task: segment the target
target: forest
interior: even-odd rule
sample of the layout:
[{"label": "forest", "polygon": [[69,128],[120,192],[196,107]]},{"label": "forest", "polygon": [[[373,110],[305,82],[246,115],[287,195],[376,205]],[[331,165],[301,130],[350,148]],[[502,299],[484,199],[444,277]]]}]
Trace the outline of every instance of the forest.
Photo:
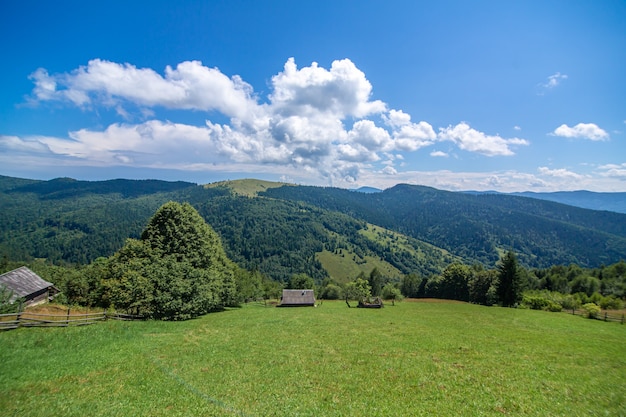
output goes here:
[{"label": "forest", "polygon": [[[567,308],[591,302],[614,308],[621,306],[626,286],[626,214],[583,209],[530,198],[500,195],[475,195],[447,192],[425,187],[400,185],[379,193],[368,194],[335,188],[266,184],[250,180],[203,186],[181,182],[119,180],[96,182],[61,179],[45,181],[0,177],[0,273],[25,263],[62,288],[66,302],[85,305],[104,305],[103,268],[129,248],[128,238],[139,242],[149,221],[166,203],[176,201],[190,206],[220,240],[220,249],[231,266],[236,292],[219,306],[262,297],[276,297],[284,287],[315,287],[319,298],[341,298],[354,292],[353,283],[361,282],[362,294],[398,299],[402,296],[448,298],[488,305],[503,302],[498,293],[504,260],[514,258],[516,290],[512,304],[525,303],[540,308]],[[181,267],[166,263],[160,266],[169,271]]]}]

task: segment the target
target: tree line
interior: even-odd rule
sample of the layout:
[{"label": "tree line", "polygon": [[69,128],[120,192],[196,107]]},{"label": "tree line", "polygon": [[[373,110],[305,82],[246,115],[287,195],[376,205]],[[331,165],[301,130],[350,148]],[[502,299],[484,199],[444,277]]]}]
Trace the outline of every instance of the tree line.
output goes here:
[{"label": "tree line", "polygon": [[[450,299],[489,305],[515,306],[524,302],[533,308],[554,309],[557,304],[563,308],[589,303],[615,308],[621,306],[626,293],[626,265],[624,261],[605,267],[587,269],[574,265],[527,270],[520,265],[512,250],[503,255],[495,268],[489,269],[479,264],[469,266],[459,262],[450,263],[441,273],[423,276],[416,272],[407,273],[402,278],[386,277],[375,267],[368,275],[361,273],[348,283],[340,284],[326,274],[317,275],[305,272],[293,274],[283,281],[272,279],[258,268],[242,268],[229,259],[220,237],[191,204],[170,201],[159,208],[138,237],[127,239],[123,247],[108,258],[101,257],[87,265],[55,266],[39,262],[33,262],[33,268],[62,289],[62,301],[72,304],[113,308],[158,319],[186,319],[251,300],[279,297],[282,288],[314,288],[319,299],[357,299],[373,296],[396,300],[405,297],[426,297]],[[12,264],[5,255],[0,268],[5,272]],[[293,233],[307,234],[306,226],[299,226]],[[301,219],[297,211],[292,214],[295,226]],[[3,289],[0,304],[8,296]],[[551,293],[565,295],[559,298]]]}]

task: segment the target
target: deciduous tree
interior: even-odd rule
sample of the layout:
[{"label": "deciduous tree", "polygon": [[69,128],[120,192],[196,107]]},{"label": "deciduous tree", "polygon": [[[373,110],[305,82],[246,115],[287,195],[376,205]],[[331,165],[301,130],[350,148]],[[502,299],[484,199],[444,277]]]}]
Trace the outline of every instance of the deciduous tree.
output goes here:
[{"label": "deciduous tree", "polygon": [[108,300],[116,307],[159,319],[187,319],[220,309],[235,302],[235,286],[233,266],[223,250],[219,237],[190,204],[170,202],[162,206],[151,219],[143,232],[139,241],[130,239],[122,249],[109,259],[106,284]]}]

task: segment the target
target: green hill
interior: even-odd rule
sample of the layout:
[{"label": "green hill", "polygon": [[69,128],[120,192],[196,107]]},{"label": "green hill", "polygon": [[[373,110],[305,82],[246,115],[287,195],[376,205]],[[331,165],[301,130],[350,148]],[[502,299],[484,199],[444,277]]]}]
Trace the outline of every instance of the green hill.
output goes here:
[{"label": "green hill", "polygon": [[237,180],[201,186],[184,182],[118,180],[104,181],[78,181],[66,178],[44,181],[0,177],[0,254],[12,260],[44,258],[53,262],[88,263],[101,256],[111,256],[130,237],[137,237],[157,208],[168,201],[190,202],[221,237],[228,256],[244,268],[258,270],[279,281],[285,281],[295,273],[306,273],[319,281],[329,276],[341,281],[376,267],[390,278],[414,271],[424,276],[439,272],[456,259],[469,264],[479,263],[493,268],[503,250],[515,250],[522,264],[530,268],[573,263],[587,268],[611,264],[626,258],[626,215],[582,209],[547,201],[506,195],[476,195],[448,192],[425,187],[402,185],[377,193],[364,193],[335,188],[299,186],[256,180]]}]

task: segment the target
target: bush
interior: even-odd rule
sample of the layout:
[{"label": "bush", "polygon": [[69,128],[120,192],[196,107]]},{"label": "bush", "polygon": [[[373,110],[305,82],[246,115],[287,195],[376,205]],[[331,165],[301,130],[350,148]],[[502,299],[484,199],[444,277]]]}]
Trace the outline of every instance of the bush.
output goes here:
[{"label": "bush", "polygon": [[622,309],[624,305],[623,301],[618,298],[614,296],[605,296],[607,297],[603,297],[600,301],[600,307],[605,310],[609,310],[610,309],[615,310]]},{"label": "bush", "polygon": [[342,299],[343,297],[343,292],[342,288],[337,285],[331,283],[322,288],[321,295],[321,299],[333,300]]},{"label": "bush", "polygon": [[597,318],[601,310],[600,306],[594,303],[587,303],[583,305],[582,304],[582,309],[587,312],[587,317],[593,319]]},{"label": "bush", "polygon": [[559,302],[550,298],[555,295],[548,292],[543,292],[541,293],[527,293],[523,295],[522,301],[522,305],[531,309],[537,310],[541,310],[555,312],[559,312],[562,310],[562,306]]},{"label": "bush", "polygon": [[581,305],[581,303],[579,299],[572,295],[566,295],[562,297],[561,301],[561,305],[563,309],[569,310],[573,310],[578,309]]}]

